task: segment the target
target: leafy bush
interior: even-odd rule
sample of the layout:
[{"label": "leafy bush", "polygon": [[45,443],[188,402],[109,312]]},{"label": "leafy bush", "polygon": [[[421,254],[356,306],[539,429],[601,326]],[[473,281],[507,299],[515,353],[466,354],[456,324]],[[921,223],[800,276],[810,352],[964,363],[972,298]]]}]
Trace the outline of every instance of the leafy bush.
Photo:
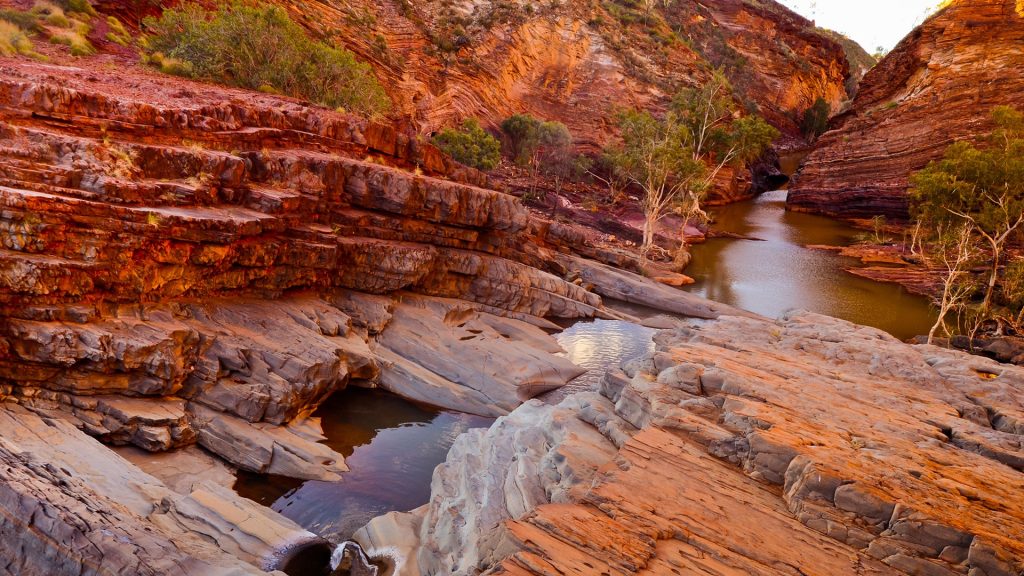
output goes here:
[{"label": "leafy bush", "polygon": [[48,2],[37,2],[32,8],[31,13],[41,17],[47,24],[63,28],[71,28],[72,24],[66,15],[63,9]]},{"label": "leafy bush", "polygon": [[107,16],[107,22],[109,29],[106,38],[110,41],[123,46],[128,46],[131,42],[131,36],[120,21],[114,16]]},{"label": "leafy bush", "polygon": [[193,75],[193,68],[191,64],[174,58],[167,57],[158,51],[154,53],[143,57],[143,62],[151,65],[157,68],[162,72],[166,74],[185,77],[189,77]]},{"label": "leafy bush", "polygon": [[90,16],[96,16],[96,11],[95,10],[88,0],[58,0],[61,7],[67,12],[78,13]]},{"label": "leafy bush", "polygon": [[310,100],[331,107],[339,107],[367,115],[385,112],[390,106],[390,100],[374,76],[369,65],[358,62],[352,52],[313,40],[278,7],[233,3],[220,5],[216,10],[208,11],[196,4],[187,4],[177,9],[164,11],[160,19],[148,18],[143,22],[152,35],[147,41],[150,52],[184,63],[191,67],[190,76],[256,90],[266,85],[281,93]]},{"label": "leafy bush", "polygon": [[528,114],[516,114],[503,121],[501,127],[509,140],[511,156],[518,165],[531,167],[539,173],[559,179],[576,179],[589,167],[587,158],[576,155],[572,134],[564,124],[554,121],[543,121]]},{"label": "leafy bush", "polygon": [[518,164],[523,165],[528,164],[534,151],[539,142],[539,135],[542,122],[529,114],[515,114],[502,122],[501,126],[502,130],[509,138],[511,156]]},{"label": "leafy bush", "polygon": [[496,167],[500,161],[500,142],[484,130],[476,119],[471,118],[464,121],[459,129],[445,129],[433,139],[434,144],[457,161],[468,166],[483,170],[490,170]]},{"label": "leafy bush", "polygon": [[0,19],[15,25],[22,30],[27,31],[39,31],[37,19],[35,14],[28,12],[10,9],[0,9]]},{"label": "leafy bush", "polygon": [[74,30],[58,30],[51,33],[50,40],[53,43],[68,46],[72,55],[77,56],[85,56],[95,53],[95,49],[84,35]]}]

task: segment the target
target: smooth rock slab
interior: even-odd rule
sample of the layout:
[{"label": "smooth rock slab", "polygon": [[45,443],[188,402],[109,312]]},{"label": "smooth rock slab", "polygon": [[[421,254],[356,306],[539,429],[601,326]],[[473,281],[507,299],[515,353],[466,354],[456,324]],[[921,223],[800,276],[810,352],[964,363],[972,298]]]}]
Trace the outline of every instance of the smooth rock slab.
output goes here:
[{"label": "smooth rock slab", "polygon": [[320,542],[317,538],[286,519],[225,490],[207,486],[182,497],[62,419],[42,418],[17,405],[0,404],[0,553],[6,573],[41,576],[126,574],[141,575],[256,575],[275,568],[290,549]]},{"label": "smooth rock slab", "polygon": [[562,351],[555,339],[536,326],[511,318],[498,317],[452,300],[404,296],[394,308],[389,322],[376,341],[376,351],[382,362],[381,386],[407,398],[483,416],[500,416],[513,410],[525,400],[564,385],[585,371],[563,357],[554,355]]}]

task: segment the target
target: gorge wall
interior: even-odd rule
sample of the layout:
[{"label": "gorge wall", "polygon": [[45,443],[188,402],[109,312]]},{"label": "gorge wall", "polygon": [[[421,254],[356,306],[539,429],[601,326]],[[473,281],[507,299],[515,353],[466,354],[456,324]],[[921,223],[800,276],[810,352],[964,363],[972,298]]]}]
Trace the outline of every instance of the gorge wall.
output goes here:
[{"label": "gorge wall", "polygon": [[832,130],[824,135],[803,164],[788,195],[791,209],[848,217],[869,217],[880,214],[899,219],[907,218],[907,191],[910,174],[942,156],[947,146],[958,140],[974,139],[991,131],[990,113],[997,104],[1024,108],[1024,77],[1019,73],[1024,65],[1024,13],[1018,0],[956,0],[909,35],[877,66],[865,76],[851,108],[833,120]]},{"label": "gorge wall", "polygon": [[308,416],[332,393],[349,385],[380,386],[417,401],[486,416],[507,414],[529,398],[565,384],[583,371],[561,356],[548,318],[610,317],[600,294],[706,318],[738,312],[676,291],[584,256],[620,263],[630,258],[612,248],[592,245],[571,225],[538,219],[514,197],[482,187],[486,179],[393,128],[282,98],[190,82],[102,55],[61,66],[16,58],[0,60],[0,461],[0,558],[17,574],[254,574],[281,568],[298,550],[322,550],[326,543],[284,518],[212,483],[175,482],[174,490],[97,443],[132,446],[153,453],[202,447],[240,470],[331,482],[348,469],[344,457],[324,445],[319,423]]},{"label": "gorge wall", "polygon": [[[851,73],[843,48],[827,34],[817,31],[812,23],[773,1],[733,0],[709,3],[681,0],[645,13],[631,1],[537,3],[525,1],[430,0],[421,2],[363,1],[335,4],[304,0],[281,3],[295,19],[318,35],[348,47],[373,65],[396,104],[396,112],[424,134],[475,116],[494,126],[513,113],[525,112],[567,124],[584,148],[605,144],[618,107],[660,107],[679,89],[704,80],[713,66],[726,69],[743,101],[789,135],[798,136],[798,116],[822,96],[837,110],[847,96],[845,87]],[[131,14],[137,20],[136,5],[122,6],[115,2],[99,2],[104,10]]]}]

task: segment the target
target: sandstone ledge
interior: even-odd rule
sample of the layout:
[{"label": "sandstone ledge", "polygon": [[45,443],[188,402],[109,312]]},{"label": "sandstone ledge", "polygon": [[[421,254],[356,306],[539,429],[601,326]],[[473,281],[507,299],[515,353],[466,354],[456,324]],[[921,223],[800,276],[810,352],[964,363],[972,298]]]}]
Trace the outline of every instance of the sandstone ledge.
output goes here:
[{"label": "sandstone ledge", "polygon": [[658,334],[656,353],[607,376],[601,394],[576,395],[556,406],[528,403],[486,430],[462,436],[434,476],[430,504],[408,515],[391,515],[372,521],[356,538],[373,554],[392,548],[407,551],[401,574],[664,574],[668,573],[1018,575],[1024,567],[1024,453],[1021,449],[1024,370],[953,351],[904,344],[879,331],[812,314],[796,313],[777,322],[733,317]]},{"label": "sandstone ledge", "polygon": [[260,575],[282,567],[291,555],[308,546],[325,546],[320,539],[279,515],[214,484],[200,483],[185,494],[176,493],[62,420],[38,416],[20,407],[0,405],[0,458],[5,463],[0,474],[0,558],[4,558],[4,574],[77,575],[129,574],[146,575]]}]

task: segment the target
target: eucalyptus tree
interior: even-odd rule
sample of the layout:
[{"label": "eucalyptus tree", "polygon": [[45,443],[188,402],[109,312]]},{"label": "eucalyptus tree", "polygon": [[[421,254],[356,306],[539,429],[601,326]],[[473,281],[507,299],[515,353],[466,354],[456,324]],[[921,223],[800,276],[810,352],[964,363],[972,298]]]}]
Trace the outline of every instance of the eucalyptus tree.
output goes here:
[{"label": "eucalyptus tree", "polygon": [[641,190],[641,207],[644,214],[643,239],[641,254],[644,264],[653,246],[657,224],[673,210],[683,217],[677,262],[684,260],[687,250],[686,222],[707,219],[702,206],[707,192],[727,166],[741,167],[760,156],[778,135],[777,131],[756,115],[741,116],[731,86],[723,73],[717,70],[707,82],[699,86],[682,90],[674,98],[667,112],[659,118],[644,110],[627,110],[619,114],[621,142],[605,151],[613,167]]}]

